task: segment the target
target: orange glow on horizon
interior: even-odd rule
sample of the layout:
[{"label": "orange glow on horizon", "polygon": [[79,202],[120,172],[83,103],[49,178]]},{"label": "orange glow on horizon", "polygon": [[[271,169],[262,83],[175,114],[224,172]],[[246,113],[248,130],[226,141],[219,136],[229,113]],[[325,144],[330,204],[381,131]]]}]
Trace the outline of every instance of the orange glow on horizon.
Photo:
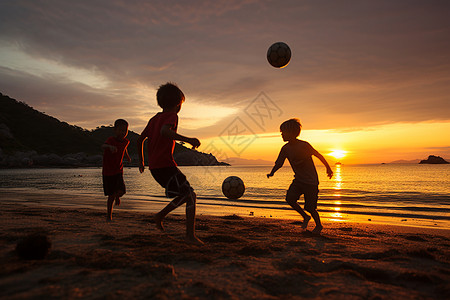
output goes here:
[{"label": "orange glow on horizon", "polygon": [[[330,165],[340,161],[346,164],[358,164],[389,163],[396,160],[404,160],[425,159],[431,154],[440,156],[446,159],[450,158],[449,150],[450,140],[449,136],[440,133],[450,131],[450,122],[444,122],[428,123],[424,123],[405,124],[407,123],[383,125],[350,131],[326,130],[303,130],[299,138],[308,142],[325,157]],[[236,140],[236,145],[224,143],[224,137],[213,137],[202,140],[202,147],[200,151],[205,151],[214,155],[220,160],[230,157],[237,157],[250,160],[265,160],[270,166],[275,161],[281,148],[284,144],[278,132],[258,133],[258,136],[250,135],[238,136],[234,139],[226,140],[230,143]],[[316,165],[322,165],[316,159]]]}]

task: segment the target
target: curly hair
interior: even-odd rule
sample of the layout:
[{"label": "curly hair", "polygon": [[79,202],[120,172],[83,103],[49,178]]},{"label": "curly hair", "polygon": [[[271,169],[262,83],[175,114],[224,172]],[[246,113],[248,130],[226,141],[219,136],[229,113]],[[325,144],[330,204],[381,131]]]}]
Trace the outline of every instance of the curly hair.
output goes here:
[{"label": "curly hair", "polygon": [[175,83],[168,82],[168,83],[161,85],[158,90],[156,95],[157,99],[157,102],[160,107],[164,109],[169,109],[181,104],[185,101],[185,97],[183,93]]},{"label": "curly hair", "polygon": [[295,118],[293,118],[283,122],[280,126],[280,131],[283,132],[289,132],[296,135],[297,136],[300,134],[302,126],[299,119]]}]

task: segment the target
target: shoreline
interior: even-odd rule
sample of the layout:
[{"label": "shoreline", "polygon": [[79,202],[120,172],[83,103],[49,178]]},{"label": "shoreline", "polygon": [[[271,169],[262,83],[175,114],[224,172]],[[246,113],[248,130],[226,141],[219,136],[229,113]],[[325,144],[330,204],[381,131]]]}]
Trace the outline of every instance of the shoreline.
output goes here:
[{"label": "shoreline", "polygon": [[[158,232],[151,220],[153,213],[122,210],[116,210],[112,222],[105,222],[105,212],[101,209],[46,206],[38,202],[24,204],[2,195],[0,203],[0,262],[3,267],[0,271],[0,297],[11,299],[46,298],[52,297],[70,299],[85,298],[145,298],[166,299],[183,298],[214,299],[345,298],[418,298],[433,299],[450,297],[450,230],[344,222],[325,222],[321,236],[302,231],[298,222],[285,219],[242,217],[231,214],[223,216],[198,215],[196,229],[198,237],[206,243],[202,247],[185,243],[185,222],[184,209],[168,216],[165,221],[166,232]],[[21,260],[14,251],[18,241],[32,233],[44,233],[52,243],[49,255],[44,260]]]},{"label": "shoreline", "polygon": [[[16,188],[14,189],[0,189],[0,202],[3,199],[14,199],[19,203],[30,205],[44,205],[50,207],[64,207],[76,209],[81,209],[86,208],[100,210],[106,210],[106,197],[99,193],[98,195],[88,194],[75,194],[63,193],[59,191],[43,190],[32,191],[25,189]],[[327,221],[331,223],[352,223],[371,224],[441,230],[450,230],[447,226],[448,221],[436,219],[405,218],[400,216],[393,216],[378,214],[367,214],[356,212],[335,211],[328,209],[321,209],[320,202],[318,209],[322,222]],[[204,204],[201,200],[209,198],[199,196],[197,203],[197,216],[207,216],[218,217],[231,214],[236,214],[242,217],[255,217],[271,219],[292,221],[302,219],[292,208],[278,209],[251,206],[241,207],[237,207],[231,204]],[[123,197],[122,206],[114,209],[113,213],[123,211],[151,213],[156,213],[166,205],[171,200],[163,196],[151,196],[139,197],[127,194]],[[185,210],[181,206],[174,213],[183,214]],[[223,201],[229,201],[224,198]],[[220,210],[216,209],[220,206]]]}]

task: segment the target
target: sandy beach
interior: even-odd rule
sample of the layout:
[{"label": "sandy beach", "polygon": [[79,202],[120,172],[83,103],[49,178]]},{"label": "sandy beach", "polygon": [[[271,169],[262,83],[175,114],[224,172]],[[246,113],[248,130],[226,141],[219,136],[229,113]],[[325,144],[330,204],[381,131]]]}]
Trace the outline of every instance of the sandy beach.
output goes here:
[{"label": "sandy beach", "polygon": [[[0,298],[5,299],[140,299],[300,299],[304,298],[351,299],[450,299],[450,230],[358,223],[326,222],[321,237],[302,231],[297,221],[229,215],[218,217],[200,215],[197,219],[197,235],[205,242],[204,246],[189,245],[184,240],[184,208],[180,208],[165,220],[166,233],[159,232],[151,221],[152,214],[118,210],[114,211],[114,222],[105,223],[105,212],[98,209],[44,206],[35,202],[30,204],[24,199],[20,202],[3,197],[0,203],[0,257],[2,267],[0,271]],[[26,260],[19,258],[15,250],[17,243],[30,234],[44,233],[52,244],[47,258],[40,260]]]}]

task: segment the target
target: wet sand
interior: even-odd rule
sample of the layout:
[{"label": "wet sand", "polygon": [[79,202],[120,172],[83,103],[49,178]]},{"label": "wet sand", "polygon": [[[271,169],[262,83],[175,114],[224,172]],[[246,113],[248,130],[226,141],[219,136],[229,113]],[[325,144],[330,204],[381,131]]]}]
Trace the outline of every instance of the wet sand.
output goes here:
[{"label": "wet sand", "polygon": [[[151,221],[152,214],[120,210],[114,210],[114,222],[106,223],[104,211],[92,208],[53,207],[14,201],[2,196],[0,203],[0,264],[0,299],[13,299],[59,298],[68,299],[131,299],[135,298],[162,299],[297,299],[307,298],[350,299],[450,299],[450,230],[357,223],[326,222],[321,236],[302,231],[299,222],[268,218],[228,216],[216,217],[200,215],[197,219],[197,234],[206,244],[202,246],[190,245],[184,241],[185,226],[184,207],[180,208],[165,220],[166,233],[159,232]],[[48,256],[41,260],[23,260],[15,252],[16,244],[28,234],[42,233],[48,236],[52,244]],[[311,221],[309,229],[314,228]]]}]

